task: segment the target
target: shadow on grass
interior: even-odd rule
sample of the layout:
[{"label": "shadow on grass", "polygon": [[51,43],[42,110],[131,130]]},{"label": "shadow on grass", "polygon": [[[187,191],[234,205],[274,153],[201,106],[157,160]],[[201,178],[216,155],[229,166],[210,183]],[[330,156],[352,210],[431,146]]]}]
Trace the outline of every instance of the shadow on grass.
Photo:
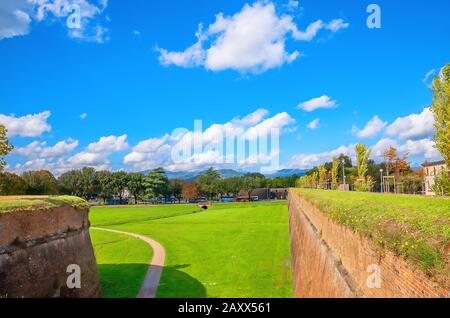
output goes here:
[{"label": "shadow on grass", "polygon": [[188,267],[191,265],[185,264],[184,265],[166,266],[164,267],[161,279],[160,284],[157,291],[157,298],[206,298],[207,296],[206,290],[202,283],[193,277],[186,273],[181,270]]},{"label": "shadow on grass", "polygon": [[[141,287],[148,269],[149,264],[98,264],[97,267],[99,272],[102,295],[103,298],[136,298]],[[164,267],[160,283],[157,292],[157,298],[202,298],[206,297],[206,289],[199,281],[188,274],[179,270],[191,266],[189,265],[181,265],[177,266],[168,266]]]}]

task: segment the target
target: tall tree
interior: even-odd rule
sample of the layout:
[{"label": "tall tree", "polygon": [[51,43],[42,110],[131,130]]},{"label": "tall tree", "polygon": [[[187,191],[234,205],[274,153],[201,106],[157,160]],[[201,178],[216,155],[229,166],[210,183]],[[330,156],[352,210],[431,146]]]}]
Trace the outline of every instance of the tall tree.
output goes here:
[{"label": "tall tree", "polygon": [[128,175],[126,172],[122,171],[112,172],[112,174],[114,194],[118,196],[120,200],[121,202],[126,191],[128,180]]},{"label": "tall tree", "polygon": [[183,196],[183,189],[184,183],[185,183],[183,179],[172,179],[174,180],[170,180],[170,186],[173,197],[180,203]]},{"label": "tall tree", "polygon": [[6,159],[5,161],[4,156],[8,155],[13,149],[14,148],[13,146],[9,144],[9,141],[7,137],[7,130],[4,125],[0,124],[0,173],[4,171],[3,170],[6,164]]},{"label": "tall tree", "polygon": [[113,176],[111,172],[106,170],[104,171],[97,171],[98,193],[99,196],[105,203],[107,199],[112,199],[115,193],[114,180]]},{"label": "tall tree", "polygon": [[170,183],[165,171],[163,168],[156,168],[147,175],[144,180],[144,185],[146,189],[146,193],[149,197],[157,199],[170,195]]},{"label": "tall tree", "polygon": [[204,173],[197,178],[197,182],[201,185],[202,191],[204,191],[207,195],[209,199],[211,199],[216,195],[218,194],[219,190],[217,187],[218,183],[216,181],[221,179],[220,175],[215,169],[211,167]]},{"label": "tall tree", "polygon": [[356,169],[358,178],[355,184],[356,190],[361,191],[369,191],[371,187],[372,180],[367,178],[368,166],[368,161],[371,154],[371,150],[364,144],[357,144],[355,148],[356,152],[357,160],[357,165]]},{"label": "tall tree", "polygon": [[410,167],[408,162],[407,162],[409,154],[405,153],[401,158],[398,154],[397,149],[391,146],[384,152],[384,156],[387,173],[389,175],[390,173],[394,173],[395,178],[398,182],[400,180],[400,176],[402,172],[408,171]]},{"label": "tall tree", "polygon": [[50,171],[44,170],[38,171],[29,171],[22,174],[23,179],[27,185],[27,194],[32,195],[53,195],[58,194],[58,184],[56,179]]},{"label": "tall tree", "polygon": [[87,199],[92,199],[98,192],[98,185],[97,174],[95,169],[91,167],[83,167],[80,172],[79,177],[80,175],[81,190],[81,196]]},{"label": "tall tree", "polygon": [[252,191],[257,188],[257,180],[254,176],[250,175],[242,177],[242,189],[245,190],[248,196],[249,201],[250,200]]},{"label": "tall tree", "polygon": [[331,177],[331,186],[333,190],[336,190],[338,187],[338,179],[340,164],[339,158],[335,157],[332,158]]},{"label": "tall tree", "polygon": [[327,187],[328,171],[325,165],[321,165],[320,167],[319,165],[319,188],[324,189],[328,188]]},{"label": "tall tree", "polygon": [[190,200],[197,199],[200,197],[201,193],[201,187],[198,183],[194,182],[190,182],[192,183],[185,183],[183,186],[183,195],[184,199],[189,201]]},{"label": "tall tree", "polygon": [[59,191],[64,194],[79,196],[82,196],[82,187],[80,173],[81,175],[80,170],[72,170],[65,173],[58,177],[58,181]]},{"label": "tall tree", "polygon": [[145,176],[140,173],[130,173],[128,177],[127,188],[131,195],[132,194],[134,198],[135,203],[136,205],[138,200],[144,193],[145,188],[144,184],[144,180]]},{"label": "tall tree", "polygon": [[21,177],[17,175],[12,173],[4,172],[5,173],[0,173],[0,194],[3,195],[22,195],[26,194],[27,186],[25,182]]},{"label": "tall tree", "polygon": [[434,114],[435,120],[435,128],[436,132],[434,138],[437,148],[446,162],[448,168],[450,169],[450,64],[447,64],[442,70],[440,75],[435,77],[432,86],[433,96],[433,100],[431,109]]}]

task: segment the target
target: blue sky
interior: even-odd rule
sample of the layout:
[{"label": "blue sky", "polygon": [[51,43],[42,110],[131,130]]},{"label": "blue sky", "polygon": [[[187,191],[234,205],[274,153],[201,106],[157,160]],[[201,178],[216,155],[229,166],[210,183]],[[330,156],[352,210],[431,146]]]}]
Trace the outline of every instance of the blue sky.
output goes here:
[{"label": "blue sky", "polygon": [[[280,167],[308,168],[343,152],[353,155],[353,145],[361,141],[375,148],[373,158],[378,160],[383,149],[390,144],[410,153],[414,164],[440,158],[431,141],[433,121],[428,108],[431,102],[431,92],[428,86],[432,78],[450,59],[450,4],[447,0],[425,1],[375,1],[381,9],[381,29],[369,29],[366,22],[369,15],[366,10],[371,1],[226,1],[222,0],[144,1],[45,0],[35,4],[22,0],[7,0],[0,2],[0,122],[6,125],[16,149],[8,158],[8,169],[19,173],[28,169],[50,169],[57,174],[86,165],[110,169],[143,170],[162,165],[171,170],[199,169],[210,165],[223,166],[211,153],[183,164],[173,164],[168,158],[175,142],[169,135],[178,126],[193,130],[194,120],[202,120],[204,129],[230,123],[237,130],[280,128]],[[69,13],[54,4],[62,5],[79,4],[81,9],[81,29],[69,29],[66,23]],[[230,168],[255,169],[260,166],[234,163]]]}]

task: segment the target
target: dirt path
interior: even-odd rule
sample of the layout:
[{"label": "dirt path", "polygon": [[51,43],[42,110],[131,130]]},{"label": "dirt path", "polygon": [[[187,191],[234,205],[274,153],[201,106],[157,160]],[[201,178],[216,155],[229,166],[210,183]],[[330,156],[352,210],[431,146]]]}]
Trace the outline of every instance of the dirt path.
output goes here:
[{"label": "dirt path", "polygon": [[142,240],[151,246],[153,250],[153,257],[149,266],[149,268],[142,285],[137,298],[155,298],[165,260],[165,250],[163,246],[157,242],[145,236],[140,235],[133,233],[119,231],[110,229],[91,227],[91,229],[116,233],[125,235]]}]

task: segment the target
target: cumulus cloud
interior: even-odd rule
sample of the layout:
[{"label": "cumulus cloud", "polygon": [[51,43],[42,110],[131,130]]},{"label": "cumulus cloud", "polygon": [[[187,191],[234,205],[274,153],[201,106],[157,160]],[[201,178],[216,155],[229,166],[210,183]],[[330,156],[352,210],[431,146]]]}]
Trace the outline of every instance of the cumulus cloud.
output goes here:
[{"label": "cumulus cloud", "polygon": [[344,154],[352,158],[356,157],[355,156],[355,144],[350,145],[346,146],[343,145],[330,151],[326,151],[318,153],[310,153],[300,154],[294,155],[288,163],[287,167],[292,168],[304,169],[308,169],[313,167],[330,161],[333,156],[339,156],[340,154]]},{"label": "cumulus cloud", "polygon": [[[235,118],[223,124],[214,124],[203,130],[191,130],[183,129],[176,131],[170,135],[166,135],[160,138],[152,138],[139,142],[124,159],[124,163],[132,166],[134,170],[144,170],[153,168],[157,166],[163,166],[169,170],[192,170],[205,167],[209,165],[222,166],[231,164],[241,167],[252,165],[262,165],[277,156],[277,149],[267,149],[258,153],[251,153],[247,151],[246,156],[239,158],[235,154],[235,146],[240,142],[248,143],[257,140],[269,140],[269,135],[275,130],[281,134],[285,128],[292,126],[296,121],[286,113],[282,112],[267,118],[268,111],[264,109],[259,109],[243,118]],[[231,140],[231,153],[224,151],[224,147],[230,147],[229,141]]]},{"label": "cumulus cloud", "polygon": [[386,131],[387,135],[393,137],[397,137],[404,140],[409,139],[420,139],[425,137],[429,137],[433,134],[435,121],[434,116],[430,108],[426,108],[419,114],[412,114],[408,116],[399,118],[395,120],[392,124],[387,127]]},{"label": "cumulus cloud", "polygon": [[0,114],[0,123],[4,125],[7,128],[9,137],[19,136],[26,137],[36,137],[40,136],[45,132],[51,131],[51,126],[47,123],[47,119],[51,116],[51,111],[46,111],[36,114],[31,114],[20,117],[11,116]]},{"label": "cumulus cloud", "polygon": [[314,130],[318,128],[320,123],[320,119],[316,119],[312,121],[306,126],[310,129],[313,130]]},{"label": "cumulus cloud", "polygon": [[183,51],[171,51],[161,48],[157,48],[160,54],[159,60],[162,65],[174,65],[182,67],[189,67],[202,66],[209,70],[216,71],[231,69],[244,73],[248,72],[259,73],[295,61],[300,55],[299,51],[288,52],[285,45],[290,33],[294,40],[303,41],[311,41],[320,29],[327,29],[334,32],[349,25],[342,21],[334,20],[328,24],[319,20],[309,25],[305,31],[300,31],[290,15],[277,13],[274,3],[267,1],[258,1],[251,5],[246,4],[241,11],[231,16],[226,16],[222,13],[217,14],[214,22],[204,29],[201,23],[196,34],[197,42]]},{"label": "cumulus cloud", "polygon": [[311,112],[321,108],[326,109],[334,108],[338,107],[338,105],[336,101],[325,95],[322,96],[317,98],[315,98],[301,103],[296,107],[299,109],[309,112]]},{"label": "cumulus cloud", "polygon": [[[107,34],[108,30],[99,24],[96,20],[103,13],[109,1],[103,0],[96,1],[92,0],[2,0],[0,3],[0,39],[9,38],[16,36],[28,34],[30,27],[31,21],[41,22],[47,19],[56,19],[61,21],[63,25],[67,25],[66,20],[75,13],[79,13],[80,23],[79,27],[68,27],[68,33],[70,37],[88,41],[93,41],[101,43],[108,39]],[[78,7],[80,11],[76,11]]]},{"label": "cumulus cloud", "polygon": [[91,153],[110,153],[123,151],[128,148],[128,143],[126,142],[127,134],[119,136],[115,136],[101,137],[99,141],[94,143],[88,144],[87,151]]},{"label": "cumulus cloud", "polygon": [[354,125],[352,130],[355,135],[361,138],[370,138],[374,137],[380,133],[387,125],[387,122],[382,121],[378,116],[374,116],[366,125],[363,129],[360,129],[355,126]]},{"label": "cumulus cloud", "polygon": [[31,143],[26,146],[15,149],[13,153],[15,153],[25,157],[34,159],[39,158],[41,159],[46,158],[62,157],[72,152],[79,144],[78,140],[67,139],[59,142],[52,146],[47,146],[47,142],[41,142],[35,141]]}]

